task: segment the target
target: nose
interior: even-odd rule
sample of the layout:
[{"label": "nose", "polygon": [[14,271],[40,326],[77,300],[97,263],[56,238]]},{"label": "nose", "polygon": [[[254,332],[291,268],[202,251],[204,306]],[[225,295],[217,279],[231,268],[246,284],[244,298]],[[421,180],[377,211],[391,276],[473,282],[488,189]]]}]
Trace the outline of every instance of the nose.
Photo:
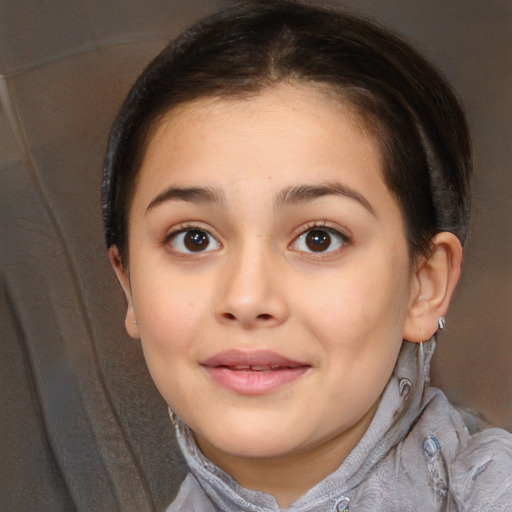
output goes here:
[{"label": "nose", "polygon": [[273,327],[278,326],[285,322],[289,315],[289,310],[284,288],[280,285],[281,279],[279,278],[282,273],[273,259],[262,254],[257,254],[256,251],[246,250],[243,254],[231,259],[226,270],[221,277],[219,289],[220,294],[215,307],[215,314],[218,321],[226,325],[238,325],[245,329],[253,329],[263,327]]}]

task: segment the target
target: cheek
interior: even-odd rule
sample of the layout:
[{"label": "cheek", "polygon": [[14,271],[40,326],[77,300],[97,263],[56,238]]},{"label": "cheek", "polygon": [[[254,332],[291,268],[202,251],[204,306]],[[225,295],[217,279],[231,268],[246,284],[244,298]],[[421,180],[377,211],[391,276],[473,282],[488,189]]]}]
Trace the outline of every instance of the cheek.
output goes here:
[{"label": "cheek", "polygon": [[332,350],[341,351],[349,349],[360,351],[364,346],[373,342],[396,344],[396,340],[401,340],[402,329],[407,315],[408,299],[408,281],[403,272],[403,261],[396,262],[391,258],[384,262],[383,258],[379,264],[374,258],[369,266],[362,259],[359,265],[352,265],[327,279],[318,281],[312,289],[305,284],[299,296],[307,298],[302,305],[310,328],[320,333],[323,339],[330,344]]},{"label": "cheek", "polygon": [[168,287],[160,283],[151,292],[139,297],[137,313],[139,324],[142,348],[148,369],[157,388],[168,404],[175,410],[180,410],[184,407],[183,400],[190,396],[194,382],[190,380],[191,372],[197,371],[194,365],[202,345],[207,341],[205,336],[207,321],[205,317],[205,294],[196,287],[175,281]]},{"label": "cheek", "polygon": [[192,342],[200,337],[200,332],[206,321],[205,315],[211,309],[208,305],[208,293],[204,282],[198,282],[188,279],[181,279],[175,276],[164,280],[160,274],[160,279],[152,287],[139,287],[141,293],[137,293],[137,288],[134,289],[134,298],[137,317],[143,346],[149,358],[154,351],[164,357],[192,348]]}]

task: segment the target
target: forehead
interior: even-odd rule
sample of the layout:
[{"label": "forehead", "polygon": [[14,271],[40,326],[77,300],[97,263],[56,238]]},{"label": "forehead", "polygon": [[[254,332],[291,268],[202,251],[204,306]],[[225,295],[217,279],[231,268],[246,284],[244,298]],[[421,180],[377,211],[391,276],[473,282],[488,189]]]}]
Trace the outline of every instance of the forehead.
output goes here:
[{"label": "forehead", "polygon": [[[234,158],[248,156],[253,159],[257,158],[270,169],[292,160],[298,151],[302,158],[311,157],[319,167],[329,160],[337,159],[346,160],[351,156],[363,164],[365,159],[381,167],[380,156],[377,143],[351,105],[323,88],[312,86],[281,85],[268,88],[254,95],[231,98],[203,98],[177,106],[158,120],[150,135],[141,169],[148,175],[154,165],[167,160],[177,172],[180,164],[188,163],[192,160],[199,161],[208,151],[210,159],[214,154],[227,158],[228,154]],[[299,166],[294,161],[297,176],[304,172],[304,166]],[[214,160],[210,160],[210,170],[213,175]]]},{"label": "forehead", "polygon": [[365,196],[373,197],[372,201],[396,203],[385,184],[379,146],[373,134],[368,130],[351,105],[320,87],[312,86],[299,86],[287,84],[268,88],[250,96],[231,98],[204,98],[175,107],[158,121],[149,139],[139,174],[132,207],[147,208],[153,198],[169,187],[191,187],[200,186],[223,190],[227,196],[234,193],[262,205],[278,195],[286,188],[336,182]]}]

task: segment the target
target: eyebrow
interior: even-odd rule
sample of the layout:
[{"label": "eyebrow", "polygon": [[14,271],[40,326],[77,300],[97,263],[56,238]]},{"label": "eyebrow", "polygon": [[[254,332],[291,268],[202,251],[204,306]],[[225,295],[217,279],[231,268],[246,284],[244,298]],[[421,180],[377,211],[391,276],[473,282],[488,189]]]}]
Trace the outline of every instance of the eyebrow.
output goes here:
[{"label": "eyebrow", "polygon": [[[336,195],[345,197],[356,201],[360,204],[374,216],[376,216],[375,210],[370,203],[363,195],[351,188],[339,182],[328,182],[330,183],[310,184],[306,184],[287,187],[278,194],[275,200],[275,206],[276,210],[282,209],[283,207],[306,203],[318,198],[330,195]],[[224,195],[222,191],[211,187],[179,187],[171,186],[158,195],[151,201],[146,209],[146,213],[152,209],[164,203],[176,200],[190,202],[194,202],[215,203],[220,204],[224,203]]]},{"label": "eyebrow", "polygon": [[176,200],[191,202],[220,203],[224,203],[224,196],[222,192],[212,187],[177,187],[171,186],[166,189],[155,197],[149,204],[146,209],[146,213],[152,209],[164,203]]},{"label": "eyebrow", "polygon": [[300,204],[304,204],[318,198],[330,195],[342,196],[356,201],[360,204],[374,216],[377,216],[375,211],[371,204],[362,194],[342,183],[338,182],[327,182],[329,183],[311,184],[306,184],[289,187],[281,191],[278,195],[275,202],[276,209],[280,209],[286,206]]}]

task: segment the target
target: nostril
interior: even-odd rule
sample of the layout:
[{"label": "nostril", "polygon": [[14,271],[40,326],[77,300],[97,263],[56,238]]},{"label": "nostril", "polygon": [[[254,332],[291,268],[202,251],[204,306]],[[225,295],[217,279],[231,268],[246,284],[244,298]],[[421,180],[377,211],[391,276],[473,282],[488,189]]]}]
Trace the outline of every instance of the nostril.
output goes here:
[{"label": "nostril", "polygon": [[[261,322],[265,324],[272,320],[274,318],[272,314],[263,313],[255,316],[250,317],[250,321],[257,321]],[[242,314],[239,316],[229,312],[225,312],[220,315],[225,320],[230,321],[235,321],[239,320],[243,322],[248,319]]]}]

